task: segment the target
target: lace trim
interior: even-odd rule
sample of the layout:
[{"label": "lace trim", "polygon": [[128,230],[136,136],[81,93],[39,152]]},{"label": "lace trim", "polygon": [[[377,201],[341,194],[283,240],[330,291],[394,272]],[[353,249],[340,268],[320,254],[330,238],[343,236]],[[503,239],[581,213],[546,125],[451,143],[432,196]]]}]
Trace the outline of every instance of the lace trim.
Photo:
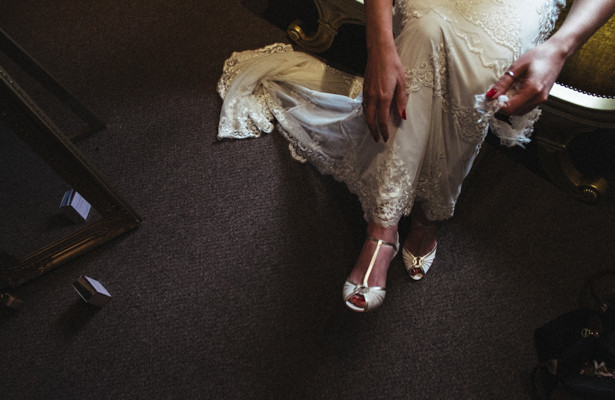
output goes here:
[{"label": "lace trim", "polygon": [[[449,23],[454,34],[465,42],[468,50],[478,55],[483,66],[493,70],[498,77],[504,73],[512,61],[518,58],[523,50],[523,42],[520,28],[521,20],[514,7],[501,0],[455,0],[452,5],[444,4],[431,5],[423,9],[416,9],[409,1],[398,1],[396,7],[399,14],[402,26],[408,23],[410,19],[423,17],[429,13],[435,13],[441,16],[442,20]],[[540,17],[540,23],[539,33],[535,44],[541,43],[547,39],[554,27],[560,11],[565,5],[565,0],[544,0],[536,7],[536,11]],[[509,49],[512,57],[498,58],[491,58],[485,51],[480,36],[470,29],[464,29],[457,16],[479,28],[497,44]],[[490,1],[498,7],[487,12],[482,10],[476,4]]]},{"label": "lace trim", "polygon": [[473,106],[472,108],[456,106],[452,108],[453,123],[454,122],[456,131],[459,132],[459,137],[463,140],[470,143],[481,144],[488,132],[488,122],[481,119],[481,115]]},{"label": "lace trim", "polygon": [[566,0],[555,0],[555,5],[553,0],[543,0],[543,3],[537,6],[537,11],[541,17],[540,22],[540,29],[536,44],[542,43],[548,39],[554,28],[561,11],[566,5]]},{"label": "lace trim", "polygon": [[521,23],[512,6],[509,6],[500,1],[493,1],[500,6],[497,10],[488,13],[484,12],[476,12],[475,1],[469,0],[457,0],[455,3],[455,8],[465,19],[473,24],[482,28],[485,33],[497,43],[512,50],[515,58],[519,56],[522,47],[520,29]]},{"label": "lace trim", "polygon": [[345,156],[342,160],[337,160],[326,157],[320,147],[315,142],[305,143],[300,142],[289,132],[298,131],[303,129],[294,119],[286,117],[284,109],[273,101],[269,104],[275,117],[279,121],[278,130],[288,141],[291,154],[295,159],[301,162],[308,161],[324,174],[331,175],[334,179],[345,183],[351,192],[357,195],[364,211],[366,220],[373,221],[383,226],[395,226],[401,217],[410,213],[414,198],[412,191],[413,183],[410,172],[405,168],[401,155],[401,148],[397,145],[384,145],[375,167],[370,169],[367,175],[363,175],[354,167],[360,164],[356,161],[358,143],[351,143]]},{"label": "lace trim", "polygon": [[289,141],[292,153],[299,154],[304,160],[308,160],[322,173],[331,175],[335,179],[346,184],[350,192],[356,194],[361,204],[365,219],[386,227],[395,226],[402,216],[410,214],[415,195],[412,190],[414,183],[410,173],[404,166],[401,157],[401,152],[398,145],[387,146],[374,169],[370,170],[369,175],[361,177],[359,171],[355,169],[357,150],[350,148],[345,158],[339,162],[333,162],[329,159],[321,157],[317,149],[306,149],[290,136],[283,128],[279,130]]},{"label": "lace trim", "polygon": [[442,98],[443,102],[443,106],[445,110],[448,108],[448,78],[446,54],[444,43],[435,47],[429,61],[422,62],[415,68],[404,67],[404,71],[406,82],[406,89],[408,93],[416,92],[424,88],[430,88],[434,91],[433,96]]},{"label": "lace trim", "polygon": [[[414,182],[409,171],[405,168],[400,155],[401,151],[399,145],[393,145],[387,148],[387,153],[383,161],[378,164],[376,170],[361,186],[362,201],[366,216],[385,226],[392,226],[396,224],[403,215],[409,215],[412,210],[415,194],[412,190]],[[375,190],[370,188],[378,188]]]},{"label": "lace trim", "polygon": [[[271,122],[273,117],[267,106],[267,94],[262,86],[257,86],[251,96],[244,97],[236,96],[229,100],[227,107],[237,111],[229,118],[221,115],[218,128],[218,137],[223,138],[227,137],[240,139],[251,137],[259,137],[263,132],[268,133],[273,132],[274,126]],[[259,49],[234,53],[224,62],[223,73],[217,84],[217,90],[221,98],[225,99],[229,89],[238,75],[242,72],[242,62],[267,54],[275,54],[293,51],[292,46],[280,43],[276,43]]]},{"label": "lace trim", "polygon": [[252,137],[258,137],[263,133],[272,133],[274,126],[272,122],[273,116],[267,106],[267,93],[261,90],[250,97],[244,98],[234,98],[229,102],[229,106],[236,109],[237,113],[230,118],[223,116],[220,117],[218,129],[218,138],[233,138],[240,139]]},{"label": "lace trim", "polygon": [[[233,53],[225,62],[223,68],[223,73],[217,84],[217,90],[222,99],[226,99],[225,108],[233,111],[226,114],[221,115],[218,128],[218,138],[229,138],[240,139],[258,137],[263,133],[271,133],[275,127],[272,122],[274,118],[271,109],[272,100],[270,94],[260,81],[252,91],[226,98],[236,78],[242,74],[246,69],[252,67],[248,61],[270,55],[294,52],[293,46],[282,43],[275,43],[264,48]],[[309,63],[310,68],[322,70],[322,77],[329,77],[332,81],[343,82],[338,88],[344,95],[355,98],[362,93],[363,78],[346,73],[323,63],[301,52],[304,57],[301,62]]]},{"label": "lace trim", "polygon": [[291,45],[280,43],[276,43],[254,50],[250,50],[238,52],[233,52],[229,58],[225,62],[223,68],[223,73],[217,84],[217,91],[223,100],[224,99],[229,88],[236,77],[243,70],[238,66],[246,60],[258,57],[264,54],[275,54],[285,52],[290,52],[294,51]]},{"label": "lace trim", "polygon": [[496,99],[487,99],[484,94],[475,96],[475,108],[480,116],[479,123],[486,123],[491,127],[496,136],[500,138],[501,144],[509,147],[517,145],[524,147],[524,145],[530,142],[530,137],[533,132],[534,125],[541,115],[541,111],[538,107],[523,115],[517,116],[511,116],[505,120],[496,117],[498,111],[508,100],[512,96],[516,95],[516,88],[507,91],[507,95],[503,95]]},{"label": "lace trim", "polygon": [[444,153],[440,153],[440,157],[434,159],[434,161],[430,164],[428,170],[430,174],[426,177],[421,177],[417,183],[416,196],[420,201],[425,203],[425,211],[429,219],[435,221],[445,220],[453,216],[456,202],[453,200],[446,200],[441,194],[442,171],[441,167],[440,160]]},{"label": "lace trim", "polygon": [[421,18],[430,13],[437,13],[443,21],[449,23],[453,33],[464,41],[468,49],[479,56],[483,65],[494,70],[496,74],[503,73],[510,64],[511,59],[498,59],[490,60],[488,56],[484,51],[484,46],[478,34],[461,28],[457,15],[474,25],[481,28],[495,42],[510,49],[513,53],[515,58],[520,55],[522,45],[518,18],[513,18],[515,14],[512,7],[504,5],[501,1],[493,0],[497,4],[501,6],[494,12],[487,13],[477,11],[476,0],[456,0],[452,6],[444,4],[435,5],[425,9],[417,9],[408,2],[399,3],[402,25],[408,24],[410,19]]}]

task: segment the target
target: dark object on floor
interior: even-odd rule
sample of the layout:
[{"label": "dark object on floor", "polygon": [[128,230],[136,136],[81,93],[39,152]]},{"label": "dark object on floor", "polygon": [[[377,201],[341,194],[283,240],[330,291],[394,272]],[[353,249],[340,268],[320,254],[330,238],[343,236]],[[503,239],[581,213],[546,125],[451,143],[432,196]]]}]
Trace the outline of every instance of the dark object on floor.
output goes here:
[{"label": "dark object on floor", "polygon": [[17,310],[21,309],[22,305],[23,305],[23,301],[15,297],[8,293],[0,293],[0,303],[4,307],[11,309]]},{"label": "dark object on floor", "polygon": [[541,365],[534,370],[533,383],[536,397],[540,399],[551,399],[556,389],[581,398],[596,399],[615,399],[615,308],[611,301],[602,301],[607,297],[597,294],[593,283],[598,279],[615,278],[615,271],[608,271],[599,274],[588,282],[586,289],[595,303],[593,307],[584,307],[561,315],[536,330],[534,337],[538,358]]}]

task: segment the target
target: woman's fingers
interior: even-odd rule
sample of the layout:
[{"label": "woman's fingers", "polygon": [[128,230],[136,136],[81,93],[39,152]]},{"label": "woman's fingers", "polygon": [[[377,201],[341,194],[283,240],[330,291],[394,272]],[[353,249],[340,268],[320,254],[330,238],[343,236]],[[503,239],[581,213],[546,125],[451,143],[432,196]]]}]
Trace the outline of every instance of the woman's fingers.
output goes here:
[{"label": "woman's fingers", "polygon": [[521,115],[527,113],[546,100],[548,96],[548,91],[540,85],[526,81],[522,85],[518,93],[510,98],[508,102],[501,108],[501,112],[508,115]]},{"label": "woman's fingers", "polygon": [[380,136],[376,119],[376,104],[368,98],[364,97],[363,102],[363,110],[366,122],[368,126],[370,132],[372,136],[376,142],[378,141]]},{"label": "woman's fingers", "polygon": [[380,136],[383,138],[384,142],[387,142],[389,137],[388,124],[390,114],[391,104],[390,99],[386,99],[379,101],[377,109],[377,124],[380,132]]},{"label": "woman's fingers", "polygon": [[515,84],[519,85],[519,89],[517,93],[508,100],[505,105],[500,108],[499,112],[505,115],[519,115],[524,114],[530,111],[543,101],[542,96],[545,90],[531,80],[526,78],[525,69],[514,69],[514,65],[498,80],[486,94],[486,98],[494,99],[507,93]]},{"label": "woman's fingers", "polygon": [[486,94],[486,97],[490,99],[499,97],[507,92],[512,86],[521,73],[520,71],[515,72],[513,69],[513,65],[490,89]]},{"label": "woman's fingers", "polygon": [[522,55],[519,59],[512,64],[509,69],[485,95],[489,98],[495,98],[506,93],[514,84],[517,93],[510,97],[506,104],[500,109],[501,113],[507,115],[521,115],[530,111],[540,104],[547,100],[550,90],[557,78],[565,60],[557,46],[547,41]]},{"label": "woman's fingers", "polygon": [[395,94],[395,108],[398,115],[405,121],[407,117],[406,115],[407,97],[405,85],[405,81],[400,83],[399,82]]},{"label": "woman's fingers", "polygon": [[407,100],[405,87],[398,84],[394,91],[394,97],[383,94],[375,95],[364,93],[363,106],[364,113],[367,124],[372,135],[376,141],[381,137],[386,143],[390,137],[389,126],[389,122],[391,117],[391,113],[394,112],[402,119],[406,120],[406,108]]},{"label": "woman's fingers", "polygon": [[389,125],[391,113],[398,114],[401,118],[405,117],[406,94],[405,89],[405,78],[401,61],[394,46],[383,48],[377,48],[373,53],[369,55],[364,76],[363,97],[363,106],[365,118],[370,131],[375,140],[382,138],[385,142],[390,138]]},{"label": "woman's fingers", "polygon": [[391,105],[390,101],[369,98],[363,101],[363,108],[365,119],[371,134],[375,141],[377,142],[381,136],[385,142],[389,139],[388,123],[390,112],[389,112]]}]

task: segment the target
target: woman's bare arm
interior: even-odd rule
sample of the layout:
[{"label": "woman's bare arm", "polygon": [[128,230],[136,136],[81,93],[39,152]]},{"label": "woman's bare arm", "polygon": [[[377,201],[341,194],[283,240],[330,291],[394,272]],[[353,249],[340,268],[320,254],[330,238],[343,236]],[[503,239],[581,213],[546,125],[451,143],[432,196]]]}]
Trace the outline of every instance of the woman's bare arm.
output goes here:
[{"label": "woman's bare arm", "polygon": [[399,116],[405,119],[406,96],[404,71],[394,43],[392,24],[392,0],[365,0],[366,22],[367,62],[364,79],[363,95],[364,111],[366,121],[372,135],[377,142],[381,136],[386,143],[389,137],[388,126],[391,110],[395,111]]},{"label": "woman's bare arm", "polygon": [[522,82],[518,94],[512,97],[500,112],[509,115],[518,115],[526,113],[547,99],[550,91],[558,76],[566,60],[580,48],[615,12],[615,0],[575,0],[564,22],[558,31],[544,43],[527,52],[511,65],[509,70],[514,74],[514,78],[507,74],[502,77],[488,93],[488,97],[496,97],[506,92],[516,80]]}]

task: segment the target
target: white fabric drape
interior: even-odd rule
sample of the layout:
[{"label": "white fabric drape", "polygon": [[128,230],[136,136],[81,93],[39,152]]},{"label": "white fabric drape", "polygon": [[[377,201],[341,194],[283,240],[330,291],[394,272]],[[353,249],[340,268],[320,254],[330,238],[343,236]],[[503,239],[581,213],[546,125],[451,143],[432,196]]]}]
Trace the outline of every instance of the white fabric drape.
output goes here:
[{"label": "white fabric drape", "polygon": [[255,137],[274,130],[274,120],[280,132],[288,139],[293,156],[302,161],[308,160],[321,171],[345,183],[359,198],[367,220],[386,226],[396,225],[401,216],[409,214],[415,200],[420,201],[431,220],[442,220],[452,216],[463,180],[469,171],[490,124],[512,143],[527,136],[539,112],[514,120],[512,125],[494,120],[494,102],[486,102],[482,94],[505,72],[510,64],[525,51],[544,40],[553,27],[563,0],[396,0],[394,19],[397,49],[405,68],[408,97],[407,120],[393,119],[390,124],[391,137],[387,143],[375,143],[368,131],[361,106],[362,78],[341,72],[302,52],[295,52],[290,45],[276,44],[261,49],[234,53],[226,62],[217,88],[223,100],[218,135],[219,139]]}]

